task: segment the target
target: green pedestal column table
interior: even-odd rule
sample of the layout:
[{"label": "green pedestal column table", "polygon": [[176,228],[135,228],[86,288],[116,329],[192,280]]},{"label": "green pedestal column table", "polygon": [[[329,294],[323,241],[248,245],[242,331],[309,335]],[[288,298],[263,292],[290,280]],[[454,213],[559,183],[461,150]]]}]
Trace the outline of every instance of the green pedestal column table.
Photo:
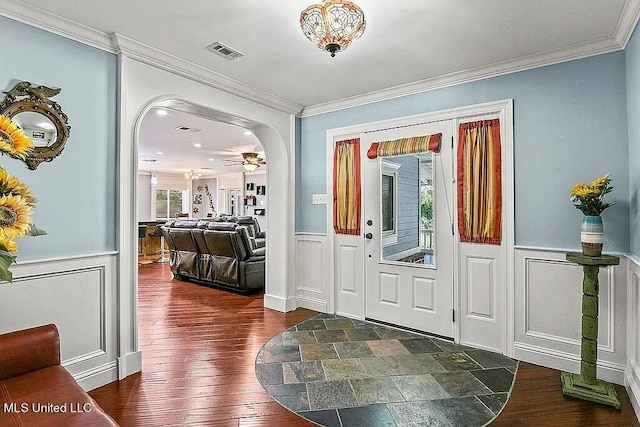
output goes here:
[{"label": "green pedestal column table", "polygon": [[599,287],[598,278],[599,268],[619,264],[619,258],[611,255],[589,256],[579,253],[570,252],[566,254],[566,259],[583,267],[582,327],[581,355],[580,374],[561,372],[562,388],[563,394],[569,396],[614,407],[619,409],[621,405],[613,385],[596,377],[597,369],[598,310]]}]

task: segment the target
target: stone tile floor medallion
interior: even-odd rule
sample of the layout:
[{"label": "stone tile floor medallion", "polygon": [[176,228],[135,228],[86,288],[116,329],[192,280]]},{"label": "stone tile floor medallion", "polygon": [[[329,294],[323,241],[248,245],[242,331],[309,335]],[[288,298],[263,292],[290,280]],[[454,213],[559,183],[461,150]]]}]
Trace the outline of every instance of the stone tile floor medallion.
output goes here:
[{"label": "stone tile floor medallion", "polygon": [[487,425],[502,411],[511,392],[518,365],[516,361],[499,354],[455,344],[445,340],[334,315],[320,314],[289,329],[271,339],[259,352],[256,361],[256,376],[265,390],[284,407],[317,424],[328,427],[427,426],[471,427]]}]

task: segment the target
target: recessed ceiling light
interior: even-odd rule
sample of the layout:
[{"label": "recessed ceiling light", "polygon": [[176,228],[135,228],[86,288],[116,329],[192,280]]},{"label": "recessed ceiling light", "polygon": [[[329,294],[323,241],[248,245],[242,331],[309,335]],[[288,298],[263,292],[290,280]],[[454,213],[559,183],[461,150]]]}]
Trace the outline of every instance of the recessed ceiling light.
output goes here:
[{"label": "recessed ceiling light", "polygon": [[252,135],[252,132],[247,130],[247,131],[244,132],[244,135]]},{"label": "recessed ceiling light", "polygon": [[202,145],[198,143],[195,143],[193,146],[197,148],[200,148]]},{"label": "recessed ceiling light", "polygon": [[207,160],[211,161],[214,161],[214,158],[210,158]]},{"label": "recessed ceiling light", "polygon": [[162,109],[158,109],[156,112],[157,115],[163,116],[167,116],[168,114],[168,112],[166,110]]},{"label": "recessed ceiling light", "polygon": [[159,152],[156,152],[156,154],[161,155],[165,154],[161,151],[157,151]]}]

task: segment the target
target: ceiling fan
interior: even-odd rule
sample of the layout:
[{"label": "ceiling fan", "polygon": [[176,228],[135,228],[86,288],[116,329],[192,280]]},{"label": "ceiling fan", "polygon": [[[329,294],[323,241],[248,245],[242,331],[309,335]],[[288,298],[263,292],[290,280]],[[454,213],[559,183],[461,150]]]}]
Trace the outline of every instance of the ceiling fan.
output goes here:
[{"label": "ceiling fan", "polygon": [[243,165],[247,171],[252,171],[263,165],[267,162],[255,152],[241,152],[242,160],[238,159],[221,159],[228,164],[224,166],[230,166]]}]

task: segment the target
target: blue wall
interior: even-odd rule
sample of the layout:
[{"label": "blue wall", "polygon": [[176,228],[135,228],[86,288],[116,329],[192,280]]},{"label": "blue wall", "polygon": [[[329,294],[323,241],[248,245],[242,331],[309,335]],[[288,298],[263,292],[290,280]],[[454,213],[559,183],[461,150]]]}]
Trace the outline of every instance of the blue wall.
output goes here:
[{"label": "blue wall", "polygon": [[636,29],[625,51],[626,56],[628,125],[629,145],[629,189],[630,211],[630,252],[636,256],[640,256],[640,224],[639,220],[640,212],[640,32]]},{"label": "blue wall", "polygon": [[303,118],[299,156],[297,167],[301,172],[296,183],[298,206],[296,213],[296,232],[326,233],[326,214],[324,205],[311,205],[311,194],[325,192],[325,133],[328,129],[505,99],[514,99],[515,241],[517,245],[556,248],[579,248],[579,231],[582,214],[569,202],[568,191],[577,182],[589,181],[606,173],[612,173],[615,189],[610,198],[616,205],[603,214],[606,238],[604,250],[626,252],[629,248],[629,146],[627,142],[627,115],[624,52],[617,52],[412,95],[325,114]]},{"label": "blue wall", "polygon": [[69,118],[71,135],[62,154],[50,163],[43,163],[34,171],[29,171],[23,162],[4,156],[0,159],[0,165],[29,185],[38,199],[34,215],[35,224],[49,232],[47,236],[18,238],[17,242],[19,246],[18,261],[30,259],[86,254],[116,249],[116,111],[117,63],[116,56],[0,16],[0,39],[4,41],[0,72],[0,90],[8,90],[21,80],[63,89],[53,100],[60,104]]}]

